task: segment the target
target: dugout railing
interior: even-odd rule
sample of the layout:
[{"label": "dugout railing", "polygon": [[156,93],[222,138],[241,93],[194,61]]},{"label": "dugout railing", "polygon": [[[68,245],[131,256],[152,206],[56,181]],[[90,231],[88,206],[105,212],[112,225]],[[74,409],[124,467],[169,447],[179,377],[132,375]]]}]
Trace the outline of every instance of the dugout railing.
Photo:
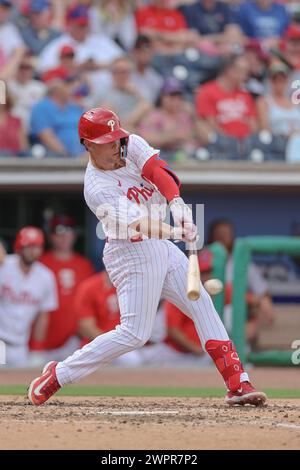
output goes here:
[{"label": "dugout railing", "polygon": [[[297,365],[292,362],[293,349],[283,351],[279,350],[271,350],[260,352],[247,354],[245,329],[246,325],[247,315],[246,295],[247,289],[247,270],[253,253],[276,254],[300,255],[300,237],[276,236],[253,236],[251,237],[239,238],[235,241],[233,253],[233,270],[232,303],[232,327],[231,336],[235,344],[240,357],[243,362],[248,362],[259,365],[290,366]],[[295,331],[295,336],[299,335],[299,331]]]}]

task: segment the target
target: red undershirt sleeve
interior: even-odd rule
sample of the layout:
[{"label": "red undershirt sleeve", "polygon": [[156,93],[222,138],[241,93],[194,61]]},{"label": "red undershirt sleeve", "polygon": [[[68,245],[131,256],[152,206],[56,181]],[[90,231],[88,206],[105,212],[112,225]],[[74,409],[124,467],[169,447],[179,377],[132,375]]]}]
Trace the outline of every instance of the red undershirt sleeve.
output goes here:
[{"label": "red undershirt sleeve", "polygon": [[142,169],[142,177],[152,183],[168,201],[168,202],[172,201],[175,197],[180,197],[180,188],[181,184],[178,178],[169,166],[164,160],[160,159],[159,154],[151,156],[144,165]]}]

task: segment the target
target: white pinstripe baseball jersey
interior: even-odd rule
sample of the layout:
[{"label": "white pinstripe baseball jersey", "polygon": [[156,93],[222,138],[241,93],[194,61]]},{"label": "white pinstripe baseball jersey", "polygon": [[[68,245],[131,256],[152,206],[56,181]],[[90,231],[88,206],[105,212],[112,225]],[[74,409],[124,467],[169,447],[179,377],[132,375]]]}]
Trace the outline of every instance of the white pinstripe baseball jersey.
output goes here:
[{"label": "white pinstripe baseball jersey", "polygon": [[18,255],[8,255],[0,269],[0,339],[15,346],[20,346],[27,345],[29,339],[31,326],[38,314],[44,311],[50,311],[57,308],[57,295],[55,279],[53,273],[45,266],[38,261],[33,264],[29,272],[25,275],[21,268]]},{"label": "white pinstripe baseball jersey", "polygon": [[[116,170],[108,171],[97,169],[90,161],[87,167],[84,184],[84,195],[87,204],[94,214],[101,220],[105,234],[109,238],[120,238],[124,239],[129,238],[133,233],[126,234],[128,225],[137,220],[143,215],[149,214],[153,219],[160,219],[164,220],[166,213],[166,200],[154,185],[149,182],[144,180],[141,175],[142,169],[146,161],[154,155],[159,154],[159,151],[150,146],[144,139],[139,136],[133,134],[129,136],[127,155],[126,158],[126,166]],[[118,221],[118,232],[116,235],[116,225],[113,221]]]}]

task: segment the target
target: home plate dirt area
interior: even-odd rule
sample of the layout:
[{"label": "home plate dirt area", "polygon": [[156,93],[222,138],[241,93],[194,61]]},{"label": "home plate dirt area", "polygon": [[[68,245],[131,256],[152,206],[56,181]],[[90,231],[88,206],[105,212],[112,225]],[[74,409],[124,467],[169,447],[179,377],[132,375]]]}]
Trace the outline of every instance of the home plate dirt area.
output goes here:
[{"label": "home plate dirt area", "polygon": [[122,398],[92,397],[86,398],[64,397],[53,400],[46,405],[38,408],[31,406],[21,397],[2,396],[0,403],[1,417],[0,440],[2,449],[171,449],[300,449],[300,400],[272,400],[268,406],[263,408],[230,408],[223,404],[223,399],[183,398],[140,398],[126,397]]},{"label": "home plate dirt area", "polygon": [[[300,399],[276,398],[269,399],[267,406],[261,408],[245,407],[228,407],[224,402],[224,398],[137,396],[83,396],[57,396],[39,408],[29,404],[24,395],[0,395],[0,449],[94,449],[98,450],[157,449],[183,450],[192,449],[300,449]],[[270,382],[275,390],[279,383],[295,390],[298,384],[299,370],[291,372],[277,371],[258,371],[256,383],[266,381],[265,389]],[[162,385],[172,384],[171,388],[182,383],[193,386],[193,380],[187,383],[188,372],[184,371],[171,372],[158,371],[152,384],[161,376],[166,375]],[[138,376],[133,372],[123,370],[125,384],[129,382],[133,385],[143,383],[143,377],[147,378],[150,385],[149,372],[143,371]],[[114,383],[113,377],[120,377],[119,371],[106,373],[105,383]],[[206,376],[205,385],[212,386],[215,375],[210,371]],[[9,373],[1,374],[0,386],[12,380]],[[91,380],[99,384],[100,375]],[[283,383],[285,373],[287,383]],[[273,374],[278,376],[272,381]],[[190,377],[195,377],[195,372]]]}]

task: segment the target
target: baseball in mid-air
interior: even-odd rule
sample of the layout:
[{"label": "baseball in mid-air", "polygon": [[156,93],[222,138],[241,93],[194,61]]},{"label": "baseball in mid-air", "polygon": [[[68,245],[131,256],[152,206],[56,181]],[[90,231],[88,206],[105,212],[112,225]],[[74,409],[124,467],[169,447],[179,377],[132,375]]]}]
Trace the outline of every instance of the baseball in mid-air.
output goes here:
[{"label": "baseball in mid-air", "polygon": [[210,279],[204,283],[204,286],[207,292],[211,295],[216,295],[220,293],[223,289],[223,282],[218,279]]}]

